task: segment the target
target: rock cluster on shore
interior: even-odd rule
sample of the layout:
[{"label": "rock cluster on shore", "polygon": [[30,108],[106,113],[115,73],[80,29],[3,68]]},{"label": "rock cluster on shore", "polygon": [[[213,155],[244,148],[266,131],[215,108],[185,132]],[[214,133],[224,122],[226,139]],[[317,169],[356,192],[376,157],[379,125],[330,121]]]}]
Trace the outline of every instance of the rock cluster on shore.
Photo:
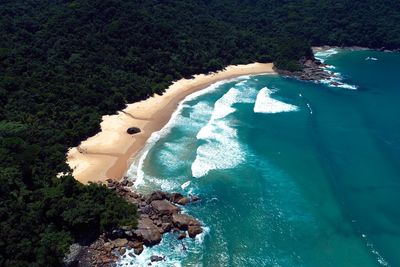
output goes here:
[{"label": "rock cluster on shore", "polygon": [[[71,253],[65,257],[70,259],[72,255],[76,255],[76,260],[68,260],[70,266],[74,265],[81,266],[113,266],[116,261],[129,249],[133,250],[129,256],[133,257],[142,253],[144,246],[152,246],[160,243],[163,233],[173,231],[177,233],[177,238],[182,239],[188,237],[193,238],[204,231],[200,222],[194,218],[188,215],[180,213],[182,209],[177,205],[185,205],[189,203],[199,201],[199,198],[195,196],[186,197],[179,193],[167,193],[160,191],[156,191],[146,196],[137,193],[131,190],[133,183],[126,178],[120,182],[107,180],[107,187],[112,190],[116,190],[117,194],[124,198],[128,201],[137,205],[139,218],[137,227],[133,228],[129,226],[125,226],[115,229],[109,233],[105,233],[98,238],[94,243],[87,247],[76,248],[77,244],[71,245]],[[165,259],[161,256],[153,255],[150,260],[153,261],[161,261]]]},{"label": "rock cluster on shore", "polygon": [[289,71],[276,69],[277,72],[282,75],[287,76],[298,78],[298,79],[308,81],[318,81],[327,79],[331,79],[335,75],[327,71],[323,68],[327,66],[326,65],[320,61],[316,59],[306,59],[304,58],[299,61],[299,63],[302,69],[301,71],[297,71],[291,72]]}]

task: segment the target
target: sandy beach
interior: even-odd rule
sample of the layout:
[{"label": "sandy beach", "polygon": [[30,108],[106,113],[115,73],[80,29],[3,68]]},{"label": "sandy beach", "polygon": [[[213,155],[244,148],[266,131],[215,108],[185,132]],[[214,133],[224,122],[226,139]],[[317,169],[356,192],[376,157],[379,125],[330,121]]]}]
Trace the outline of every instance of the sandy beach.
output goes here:
[{"label": "sandy beach", "polygon": [[[245,65],[235,65],[229,66],[223,70],[215,73],[196,75],[191,79],[182,79],[173,83],[162,96],[156,95],[143,101],[130,104],[123,110],[114,115],[106,115],[102,117],[101,128],[100,132],[84,141],[77,147],[72,148],[68,151],[67,158],[67,162],[72,169],[75,179],[83,183],[94,182],[103,182],[109,178],[116,180],[122,179],[137,153],[142,149],[153,132],[159,131],[167,123],[181,101],[187,96],[195,92],[203,89],[216,82],[245,75],[262,74],[274,74],[272,63],[254,63]],[[126,132],[128,128],[133,126],[141,129],[141,133],[130,135]]]}]

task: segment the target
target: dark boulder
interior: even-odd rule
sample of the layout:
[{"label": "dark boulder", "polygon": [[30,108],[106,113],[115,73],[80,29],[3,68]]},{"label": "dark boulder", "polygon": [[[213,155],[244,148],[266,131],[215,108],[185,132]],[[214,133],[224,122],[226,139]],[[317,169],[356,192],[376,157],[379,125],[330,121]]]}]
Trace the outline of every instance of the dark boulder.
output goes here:
[{"label": "dark boulder", "polygon": [[195,235],[197,235],[203,232],[203,231],[200,225],[189,225],[188,228],[188,234],[190,238],[193,238],[197,236]]},{"label": "dark boulder", "polygon": [[141,247],[135,248],[134,249],[134,253],[137,255],[139,255],[143,252],[144,248],[142,245]]},{"label": "dark boulder", "polygon": [[121,238],[125,237],[125,231],[123,229],[119,228],[112,230],[112,232],[107,234],[107,237],[113,239]]},{"label": "dark boulder", "polygon": [[128,242],[128,240],[124,238],[119,238],[112,241],[112,242],[114,246],[115,247],[119,248],[127,246]]},{"label": "dark boulder", "polygon": [[182,231],[183,232],[180,232],[178,236],[178,240],[182,240],[182,239],[186,238],[186,232]]},{"label": "dark boulder", "polygon": [[150,258],[151,262],[156,262],[164,260],[164,257],[156,255],[152,255]]},{"label": "dark boulder", "polygon": [[189,198],[185,197],[182,198],[176,203],[180,205],[185,205],[189,203],[190,202]]},{"label": "dark boulder", "polygon": [[201,223],[192,217],[188,215],[184,214],[173,214],[172,216],[173,224],[178,228],[181,230],[188,230],[188,227],[191,226],[201,226]]},{"label": "dark boulder", "polygon": [[179,200],[183,198],[183,195],[179,193],[172,193],[169,200],[174,203],[178,203]]},{"label": "dark boulder", "polygon": [[142,239],[144,244],[148,246],[151,246],[157,244],[161,241],[161,234],[157,227],[150,218],[140,218],[138,222],[138,226],[136,230],[135,229],[135,234],[141,239]]},{"label": "dark boulder", "polygon": [[161,228],[162,232],[165,233],[170,231],[172,227],[171,224],[172,223],[162,223]]},{"label": "dark boulder", "polygon": [[156,191],[152,193],[151,194],[148,198],[147,201],[147,203],[149,203],[155,200],[162,200],[166,198],[166,194],[164,192],[160,191]]},{"label": "dark boulder", "polygon": [[131,127],[127,129],[127,133],[130,134],[134,134],[139,133],[141,132],[140,128],[136,127]]}]

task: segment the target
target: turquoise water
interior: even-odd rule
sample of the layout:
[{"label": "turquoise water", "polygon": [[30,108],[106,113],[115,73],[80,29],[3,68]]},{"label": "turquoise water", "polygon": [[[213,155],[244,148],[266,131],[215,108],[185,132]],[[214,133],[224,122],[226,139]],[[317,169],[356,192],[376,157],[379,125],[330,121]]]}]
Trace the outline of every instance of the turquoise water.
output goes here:
[{"label": "turquoise water", "polygon": [[333,50],[316,55],[332,66],[328,69],[340,74],[341,87],[333,87],[271,75],[245,77],[217,84],[187,99],[165,129],[154,135],[144,152],[130,171],[130,175],[138,177],[137,188],[144,192],[159,189],[200,195],[202,202],[185,207],[185,212],[199,218],[205,226],[205,233],[192,240],[177,241],[175,234],[168,234],[160,245],[147,249],[138,258],[121,261],[121,265],[147,265],[152,254],[165,255],[167,259],[158,266],[364,266],[400,266],[400,68],[400,54],[369,51]]}]

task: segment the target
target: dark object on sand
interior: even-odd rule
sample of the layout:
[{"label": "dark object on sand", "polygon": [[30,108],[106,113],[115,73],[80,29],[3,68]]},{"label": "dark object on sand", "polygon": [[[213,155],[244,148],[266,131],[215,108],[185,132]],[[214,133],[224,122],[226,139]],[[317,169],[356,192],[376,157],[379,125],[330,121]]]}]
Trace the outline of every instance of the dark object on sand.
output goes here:
[{"label": "dark object on sand", "polygon": [[136,127],[131,127],[127,129],[127,133],[130,134],[134,134],[139,133],[141,132],[140,128]]}]

